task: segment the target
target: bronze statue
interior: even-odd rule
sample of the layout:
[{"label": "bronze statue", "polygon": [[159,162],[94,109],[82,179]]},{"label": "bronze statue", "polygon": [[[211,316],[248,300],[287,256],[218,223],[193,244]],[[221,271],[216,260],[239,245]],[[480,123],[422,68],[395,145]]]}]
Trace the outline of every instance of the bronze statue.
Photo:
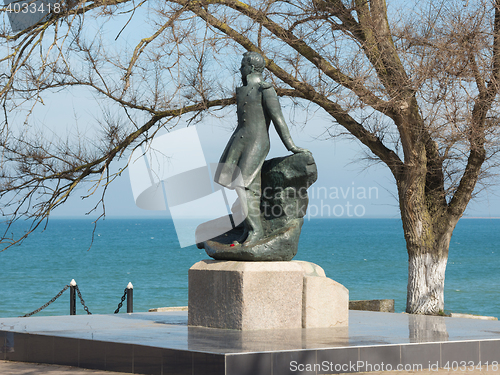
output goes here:
[{"label": "bronze statue", "polygon": [[[252,246],[263,237],[264,231],[262,226],[260,205],[261,197],[261,169],[270,148],[269,131],[269,126],[272,121],[278,134],[287,149],[295,154],[309,151],[295,145],[287,127],[276,92],[270,83],[264,81],[262,74],[265,67],[264,57],[255,52],[248,52],[243,55],[240,71],[242,76],[243,86],[236,88],[238,125],[231,137],[221,157],[218,168],[215,174],[215,182],[225,187],[236,190],[240,202],[247,202],[242,208],[246,217],[244,221],[244,233],[235,243]],[[233,186],[238,168],[241,172],[242,186]]]}]

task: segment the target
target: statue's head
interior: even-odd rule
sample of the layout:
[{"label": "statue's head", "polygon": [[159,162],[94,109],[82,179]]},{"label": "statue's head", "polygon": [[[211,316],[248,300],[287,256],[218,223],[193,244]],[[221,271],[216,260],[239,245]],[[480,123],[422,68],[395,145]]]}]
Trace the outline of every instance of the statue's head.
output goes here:
[{"label": "statue's head", "polygon": [[259,53],[255,52],[246,52],[243,56],[241,70],[242,76],[245,77],[250,73],[255,72],[262,73],[265,67],[265,61],[263,57]]}]

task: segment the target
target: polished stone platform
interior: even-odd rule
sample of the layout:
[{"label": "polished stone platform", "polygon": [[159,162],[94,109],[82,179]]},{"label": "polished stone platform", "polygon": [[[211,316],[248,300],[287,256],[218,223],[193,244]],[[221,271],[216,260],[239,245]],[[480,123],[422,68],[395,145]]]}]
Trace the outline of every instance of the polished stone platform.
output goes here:
[{"label": "polished stone platform", "polygon": [[19,361],[60,364],[86,368],[146,374],[205,375],[248,375],[321,374],[407,369],[419,369],[433,367],[472,365],[494,366],[493,362],[500,362],[500,322],[468,319],[357,311],[350,311],[349,328],[292,329],[249,331],[228,330],[187,326],[187,311],[171,312],[17,318],[0,318],[0,359]]}]

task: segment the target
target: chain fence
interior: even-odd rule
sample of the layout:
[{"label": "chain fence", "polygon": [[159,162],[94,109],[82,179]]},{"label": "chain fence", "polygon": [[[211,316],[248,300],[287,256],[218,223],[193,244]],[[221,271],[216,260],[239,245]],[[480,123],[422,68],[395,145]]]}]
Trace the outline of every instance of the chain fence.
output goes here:
[{"label": "chain fence", "polygon": [[30,313],[24,315],[19,317],[29,317],[39,312],[44,309],[51,304],[57,300],[70,286],[71,285],[66,285],[59,293],[48,302],[39,308]]},{"label": "chain fence", "polygon": [[118,307],[114,312],[116,314],[118,313],[120,309],[123,305],[123,303],[127,297],[127,288],[125,288],[123,296],[121,297],[121,301],[119,302]]},{"label": "chain fence", "polygon": [[83,299],[80,291],[78,285],[75,285],[75,288],[76,290],[81,303],[84,309],[87,313],[89,315],[93,314],[89,311],[89,310],[85,303],[84,299]]},{"label": "chain fence", "polygon": [[[45,304],[39,308],[27,314],[20,316],[21,317],[29,317],[41,311],[57,300],[66,290],[72,286],[71,284],[68,284],[55,296],[49,301]],[[78,296],[80,300],[81,304],[88,315],[92,315],[82,296],[81,292],[78,285],[73,285]],[[127,288],[125,288],[123,296],[121,297],[121,301],[119,302],[118,307],[114,312],[115,314],[119,312],[120,308],[123,306],[123,302],[127,299]]]}]

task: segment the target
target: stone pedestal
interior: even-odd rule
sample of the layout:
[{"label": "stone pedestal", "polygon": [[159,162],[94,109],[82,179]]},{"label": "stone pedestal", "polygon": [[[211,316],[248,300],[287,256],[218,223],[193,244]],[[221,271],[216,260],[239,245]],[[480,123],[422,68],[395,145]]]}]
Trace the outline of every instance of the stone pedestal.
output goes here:
[{"label": "stone pedestal", "polygon": [[189,290],[188,325],[243,330],[334,327],[348,326],[348,290],[340,284],[326,277],[322,268],[312,263],[299,261],[279,262],[256,262],[204,260],[195,264],[189,271]]},{"label": "stone pedestal", "polygon": [[301,264],[304,270],[303,289],[302,328],[309,328],[336,327],[348,327],[349,296],[348,289],[341,284],[331,279],[326,277],[323,269],[317,265],[309,262],[296,261]]}]

